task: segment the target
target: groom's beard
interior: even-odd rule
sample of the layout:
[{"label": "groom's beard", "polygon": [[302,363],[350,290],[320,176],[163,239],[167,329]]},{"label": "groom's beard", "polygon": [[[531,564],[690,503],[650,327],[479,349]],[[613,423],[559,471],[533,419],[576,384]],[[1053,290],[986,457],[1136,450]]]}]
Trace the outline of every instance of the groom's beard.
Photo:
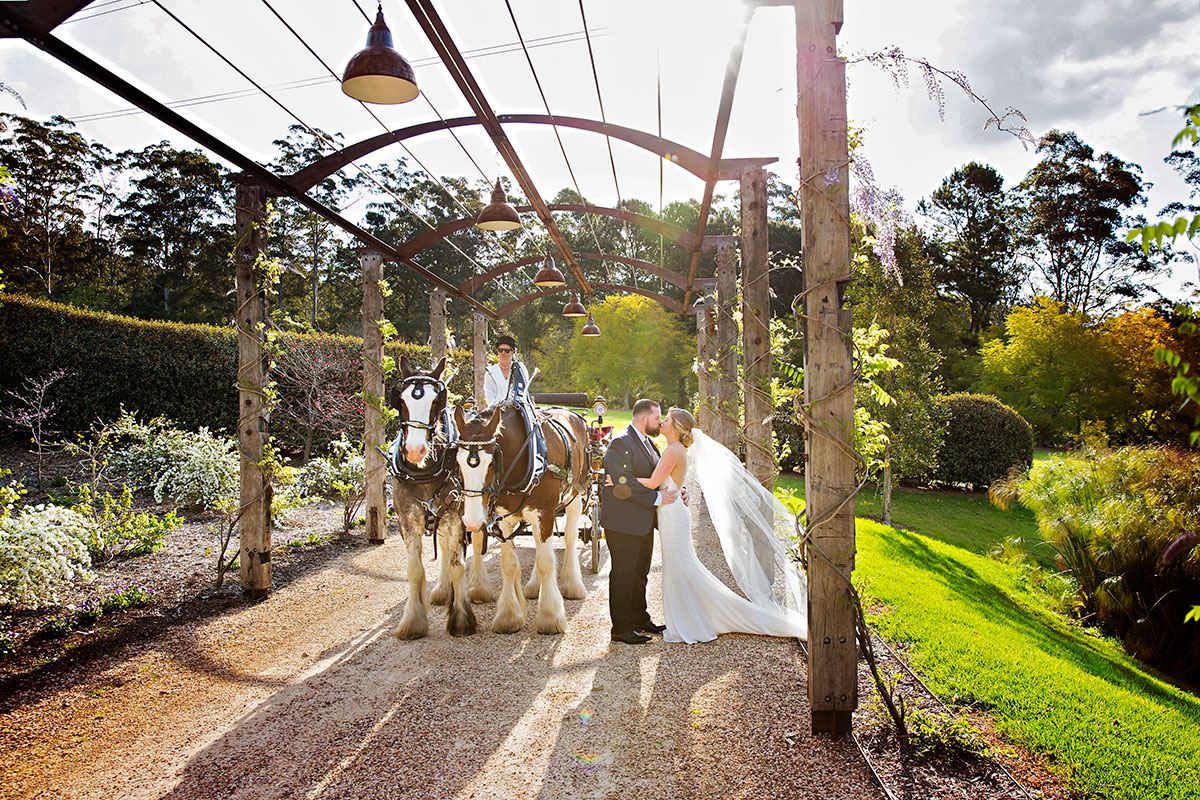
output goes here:
[{"label": "groom's beard", "polygon": [[660,424],[653,427],[647,425],[645,432],[647,436],[658,436],[661,430]]}]

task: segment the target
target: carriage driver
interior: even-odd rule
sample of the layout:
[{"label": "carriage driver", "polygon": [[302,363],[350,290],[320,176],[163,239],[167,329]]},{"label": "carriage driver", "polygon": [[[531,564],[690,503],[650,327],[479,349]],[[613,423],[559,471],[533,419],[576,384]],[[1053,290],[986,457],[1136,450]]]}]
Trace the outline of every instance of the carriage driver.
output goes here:
[{"label": "carriage driver", "polygon": [[524,366],[516,356],[516,342],[512,336],[502,335],[495,340],[499,361],[487,368],[484,380],[485,407],[493,407],[508,398],[520,402],[524,401],[528,390],[528,376]]},{"label": "carriage driver", "polygon": [[516,343],[514,338],[508,335],[497,336],[496,345],[499,361],[487,368],[484,379],[484,391],[486,407],[490,408],[506,401],[512,402],[521,412],[526,425],[526,430],[533,432],[532,450],[533,460],[522,489],[527,490],[538,482],[546,466],[546,446],[537,417],[535,406],[529,391],[529,376],[524,365],[516,356]]}]

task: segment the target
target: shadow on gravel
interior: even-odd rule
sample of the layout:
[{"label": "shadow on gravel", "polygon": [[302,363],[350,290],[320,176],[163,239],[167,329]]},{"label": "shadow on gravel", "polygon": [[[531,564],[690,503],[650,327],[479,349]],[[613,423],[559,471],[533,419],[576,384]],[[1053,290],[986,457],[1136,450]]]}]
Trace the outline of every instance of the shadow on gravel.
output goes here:
[{"label": "shadow on gravel", "polygon": [[[417,641],[399,641],[390,636],[404,603],[390,609],[387,617],[361,634],[320,654],[313,672],[276,691],[188,762],[177,785],[164,798],[256,797],[353,798],[452,797],[465,788],[496,757],[559,670],[553,660],[565,637],[537,635],[531,628],[535,601],[528,601],[529,619],[523,632],[500,636],[489,631],[494,604],[474,606],[481,630],[474,636],[455,639],[445,632],[445,608],[434,606],[430,616],[430,635]],[[517,547],[526,578],[533,564],[533,548]],[[584,581],[590,595],[604,578],[584,571]],[[569,623],[587,601],[566,601]],[[403,576],[390,576],[402,587]]]},{"label": "shadow on gravel", "polygon": [[[176,601],[103,617],[90,627],[80,629],[59,640],[35,641],[22,648],[17,662],[8,665],[5,673],[0,676],[0,713],[6,713],[53,693],[85,683],[98,671],[110,667],[114,658],[126,658],[155,646],[166,636],[173,635],[180,627],[195,627],[224,614],[238,610],[251,603],[236,584],[235,574],[218,590],[208,583],[195,594]],[[341,535],[325,544],[291,552],[274,560],[273,591],[278,592],[301,577],[324,568],[348,552],[373,547],[360,536]],[[214,663],[209,669],[229,679],[242,680],[248,679]],[[196,651],[195,660],[187,663],[192,668],[203,669],[206,657]]]}]

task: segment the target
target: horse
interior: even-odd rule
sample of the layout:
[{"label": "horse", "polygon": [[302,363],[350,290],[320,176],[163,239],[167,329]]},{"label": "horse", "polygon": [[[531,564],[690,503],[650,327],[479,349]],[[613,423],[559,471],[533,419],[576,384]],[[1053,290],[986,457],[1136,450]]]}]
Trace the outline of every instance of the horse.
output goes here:
[{"label": "horse", "polygon": [[[527,609],[520,589],[521,571],[511,538],[521,521],[530,524],[536,546],[536,565],[525,591],[525,597],[539,597],[535,625],[540,634],[564,634],[566,621],[563,598],[582,599],[585,595],[577,552],[578,524],[590,476],[587,427],[582,417],[564,408],[549,408],[537,418],[547,445],[547,468],[536,485],[523,492],[518,484],[523,481],[525,457],[533,442],[527,439],[522,414],[512,403],[503,403],[468,420],[460,408],[455,408],[454,419],[459,435],[456,458],[463,524],[473,535],[488,528],[494,514],[498,514],[503,583],[492,628],[496,633],[511,633],[523,628]],[[551,540],[558,509],[566,507],[565,561],[556,583],[556,559]]]},{"label": "horse", "polygon": [[[467,636],[476,633],[477,621],[468,601],[463,554],[464,527],[453,496],[454,445],[446,416],[448,393],[442,378],[446,362],[443,357],[429,373],[412,367],[403,355],[400,362],[401,380],[392,390],[389,405],[398,410],[400,430],[391,462],[393,474],[392,502],[407,549],[408,601],[394,636],[401,639],[421,638],[427,634],[429,602],[448,604],[447,631],[454,636]],[[423,535],[428,528],[434,528],[442,550],[439,581],[428,599],[425,592],[426,580],[422,557]]]}]

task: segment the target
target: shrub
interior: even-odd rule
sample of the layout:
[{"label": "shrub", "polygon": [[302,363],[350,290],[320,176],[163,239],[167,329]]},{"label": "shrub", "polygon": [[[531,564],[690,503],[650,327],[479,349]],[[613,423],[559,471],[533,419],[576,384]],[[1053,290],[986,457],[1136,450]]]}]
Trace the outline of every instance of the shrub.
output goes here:
[{"label": "shrub", "polygon": [[173,511],[161,518],[151,513],[134,510],[132,494],[128,486],[124,486],[120,496],[114,498],[109,491],[98,497],[91,484],[84,484],[78,488],[78,499],[74,509],[87,516],[95,523],[82,538],[93,563],[107,562],[118,556],[145,554],[161,548],[164,537],[181,523],[179,516]]},{"label": "shrub", "polygon": [[[237,421],[237,342],[234,328],[149,321],[84,310],[29,297],[0,294],[0,340],[6,344],[5,359],[0,359],[0,390],[16,390],[26,377],[63,369],[76,374],[64,378],[55,390],[61,402],[54,424],[65,431],[84,431],[98,419],[111,420],[120,416],[122,406],[137,411],[143,418],[166,417],[187,429],[233,430]],[[288,353],[288,342],[317,340],[321,349],[345,351],[336,359],[340,369],[353,376],[354,391],[360,391],[362,338],[331,335],[288,334],[275,338],[281,354]],[[461,367],[450,378],[451,391],[462,398],[472,394],[471,351],[454,350],[450,359]],[[388,341],[384,355],[396,361],[404,354],[415,364],[429,366],[429,346]],[[278,427],[281,446],[298,451],[303,447],[303,431],[295,427],[282,410]],[[303,409],[306,402],[295,386],[282,382],[278,388],[278,408]]]},{"label": "shrub", "polygon": [[343,504],[343,530],[349,532],[365,497],[365,458],[359,445],[343,438],[335,441],[331,445],[332,456],[313,459],[307,464],[300,481],[306,493],[318,495],[334,500],[340,500]]},{"label": "shrub", "polygon": [[1001,500],[1015,496],[1036,514],[1042,535],[1058,549],[1057,564],[1072,576],[1077,586],[1076,604],[1080,615],[1121,636],[1130,654],[1172,674],[1192,681],[1200,677],[1200,629],[1184,621],[1189,608],[1200,603],[1200,550],[1188,536],[1200,531],[1200,454],[1161,448],[1131,448],[1087,450],[1075,455],[1054,457],[1033,467],[1025,478],[998,483],[994,493]]},{"label": "shrub", "polygon": [[125,472],[139,489],[151,489],[157,503],[169,498],[184,505],[214,509],[222,499],[236,495],[240,483],[237,444],[233,439],[214,435],[206,427],[194,432],[179,430],[160,418],[142,426],[134,419],[126,430],[130,440],[128,444],[115,450],[112,456],[113,466]]},{"label": "shrub", "polygon": [[18,510],[0,517],[0,606],[23,606],[35,609],[56,602],[62,588],[78,577],[91,577],[86,568],[89,562],[88,551],[80,538],[89,534],[92,523],[83,516],[63,507],[39,505]]},{"label": "shrub", "polygon": [[1014,468],[1023,470],[1032,463],[1033,436],[1030,426],[1017,412],[992,396],[963,393],[939,396],[938,401],[947,422],[945,436],[938,454],[937,466],[931,477],[935,481],[952,484],[968,484],[975,488],[985,487],[1008,474]]}]

